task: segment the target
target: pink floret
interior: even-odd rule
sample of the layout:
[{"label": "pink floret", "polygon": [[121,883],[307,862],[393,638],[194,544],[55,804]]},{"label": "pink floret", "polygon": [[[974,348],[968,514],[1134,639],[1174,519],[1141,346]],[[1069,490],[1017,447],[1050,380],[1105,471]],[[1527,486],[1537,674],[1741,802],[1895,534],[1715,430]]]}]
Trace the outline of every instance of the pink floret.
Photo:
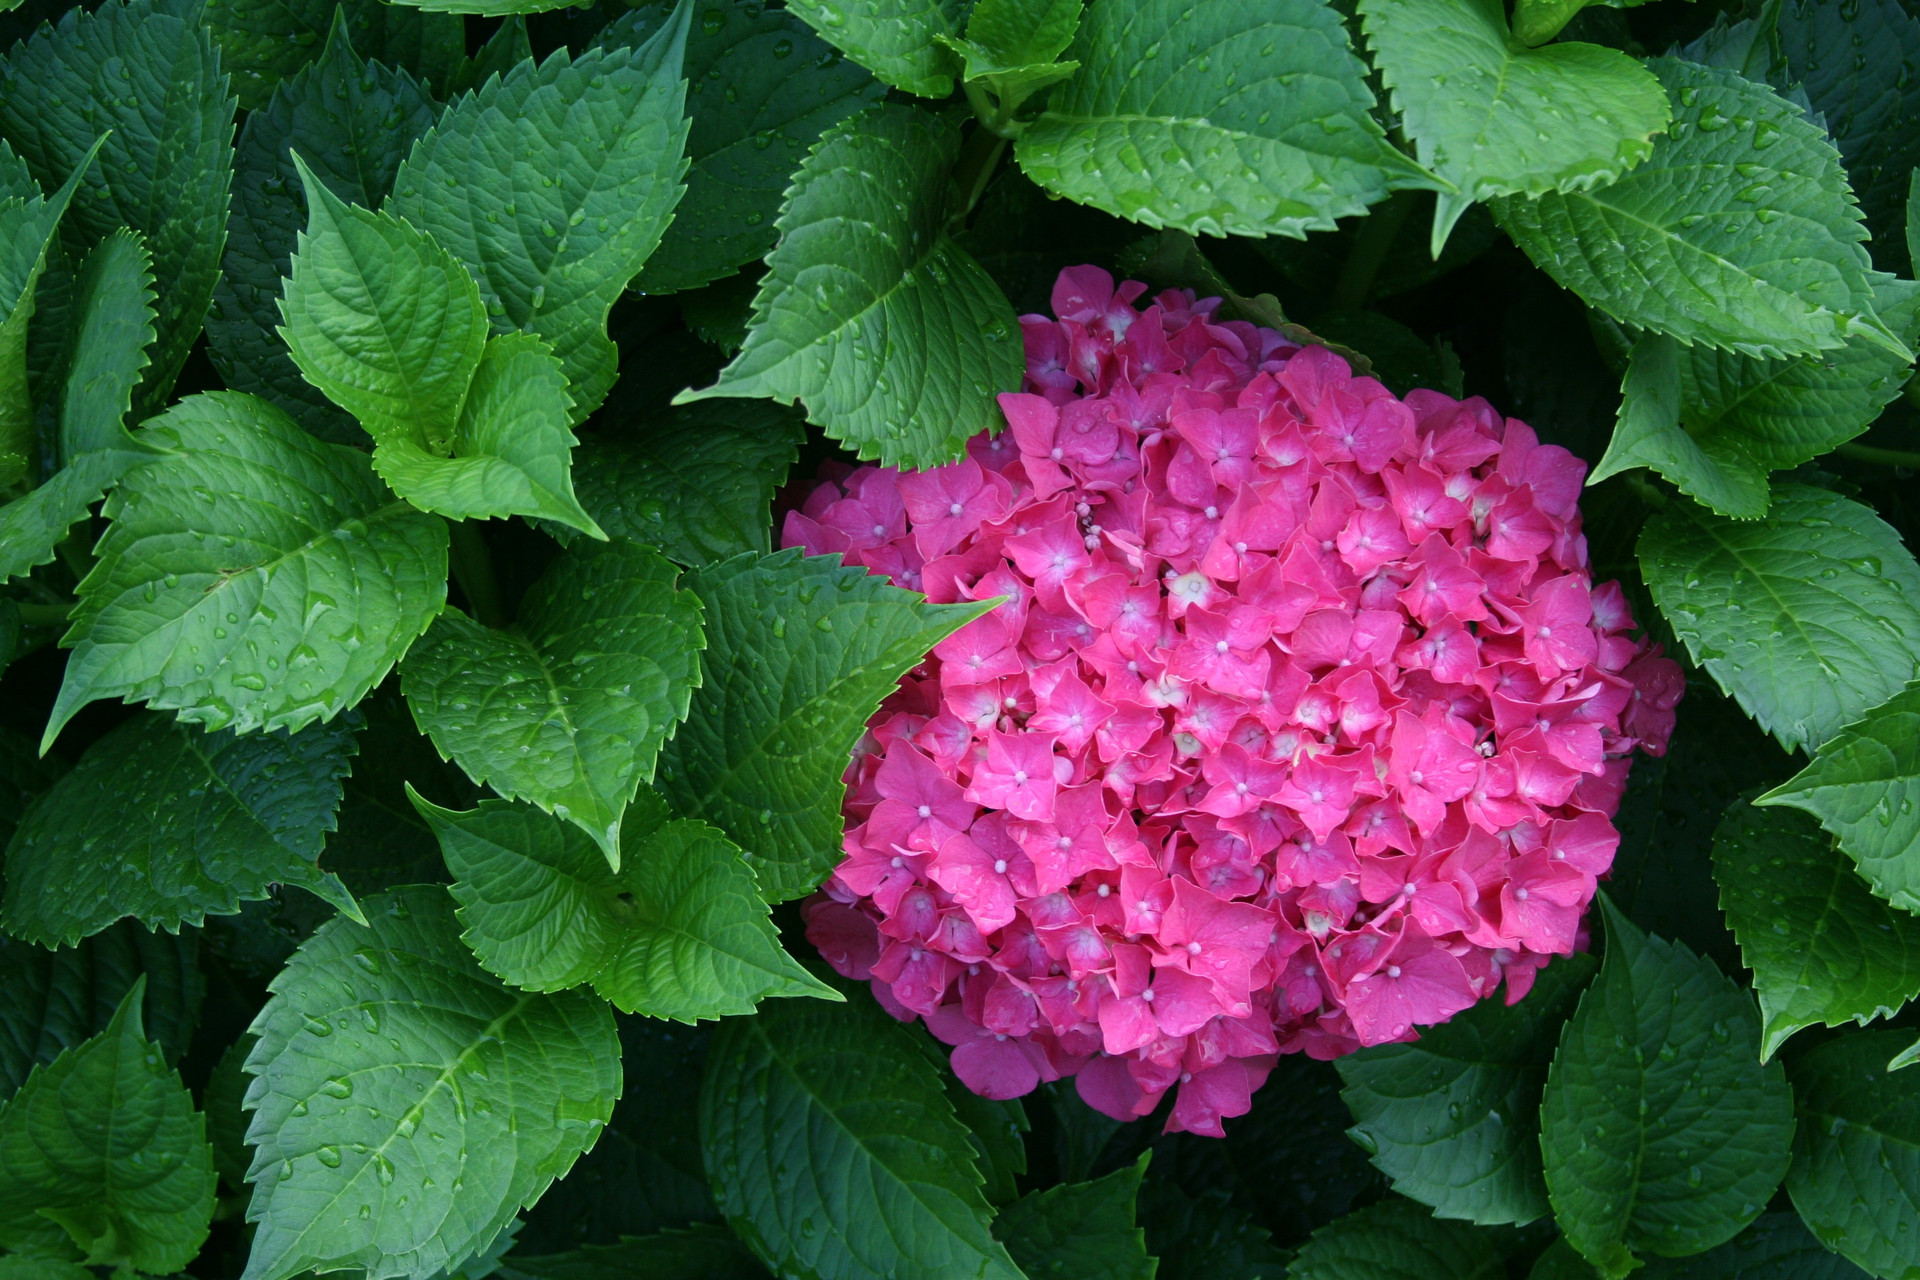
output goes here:
[{"label": "pink floret", "polygon": [[784,544],[842,556],[938,602],[1003,601],[938,646],[876,713],[849,769],[843,863],[806,909],[809,937],[839,973],[866,981],[894,1017],[924,1020],[970,1089],[1004,1099],[1071,1075],[1087,1103],[1118,1119],[1145,1115],[1176,1088],[1168,1129],[1220,1135],[1285,1051],[1329,1059],[1365,1046],[1412,1039],[1500,988],[1517,1001],[1542,965],[1583,945],[1582,920],[1620,840],[1613,824],[1632,750],[1663,753],[1683,686],[1679,667],[1640,639],[1618,585],[1594,586],[1577,505],[1585,464],[1485,404],[1419,389],[1402,401],[1331,352],[1214,316],[1217,300],[1146,289],[1084,266],[1063,271],[1052,297],[1057,318],[1025,316],[1026,389],[1000,398],[1010,429],[970,440],[965,460],[921,474],[837,466],[785,522]]}]

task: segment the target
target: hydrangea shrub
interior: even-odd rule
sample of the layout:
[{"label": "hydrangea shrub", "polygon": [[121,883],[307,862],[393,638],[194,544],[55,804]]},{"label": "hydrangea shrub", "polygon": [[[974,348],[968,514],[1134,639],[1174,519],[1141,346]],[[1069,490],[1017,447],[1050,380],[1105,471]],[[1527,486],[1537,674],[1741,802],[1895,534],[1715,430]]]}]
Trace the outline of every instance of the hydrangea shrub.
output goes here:
[{"label": "hydrangea shrub", "polygon": [[1920,561],[1916,561],[1920,12],[1915,0],[586,0],[0,0],[0,1278],[679,1280],[1068,1280],[1920,1275],[1920,1043]]}]

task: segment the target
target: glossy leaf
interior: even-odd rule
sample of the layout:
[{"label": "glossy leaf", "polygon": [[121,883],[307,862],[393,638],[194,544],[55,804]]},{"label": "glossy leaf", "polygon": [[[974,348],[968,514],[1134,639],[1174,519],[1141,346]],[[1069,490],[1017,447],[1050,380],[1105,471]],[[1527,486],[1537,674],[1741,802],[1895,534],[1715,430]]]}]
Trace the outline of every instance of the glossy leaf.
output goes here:
[{"label": "glossy leaf", "polygon": [[928,98],[944,98],[953,92],[957,62],[939,37],[959,35],[967,7],[965,0],[875,0],[867,4],[843,7],[828,0],[795,0],[787,8],[814,29],[826,41],[889,85]]},{"label": "glossy leaf", "polygon": [[745,852],[769,901],[782,901],[810,893],[838,860],[845,765],[867,719],[896,682],[944,637],[985,610],[983,605],[935,605],[830,557],[807,557],[795,548],[766,557],[737,556],[688,574],[684,585],[702,599],[707,640],[702,687],[695,694],[687,723],[661,753],[661,788],[681,815],[700,818],[726,831]]},{"label": "glossy leaf", "polygon": [[1622,403],[1607,451],[1588,480],[1594,484],[1617,473],[1642,466],[1655,470],[1686,494],[1718,514],[1738,519],[1756,519],[1766,514],[1769,505],[1768,470],[1736,446],[1720,441],[1698,438],[1682,427],[1682,348],[1672,337],[1648,333],[1635,343],[1622,388]]}]

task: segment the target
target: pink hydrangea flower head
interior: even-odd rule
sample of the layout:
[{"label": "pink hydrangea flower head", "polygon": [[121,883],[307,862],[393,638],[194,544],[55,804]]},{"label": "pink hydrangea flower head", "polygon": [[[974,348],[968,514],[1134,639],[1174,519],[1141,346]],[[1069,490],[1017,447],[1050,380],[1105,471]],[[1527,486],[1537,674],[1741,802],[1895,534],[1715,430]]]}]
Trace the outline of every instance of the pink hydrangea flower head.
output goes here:
[{"label": "pink hydrangea flower head", "polygon": [[865,981],[896,1018],[924,1020],[969,1088],[1002,1099],[1070,1075],[1089,1104],[1118,1119],[1146,1115],[1173,1090],[1168,1129],[1220,1135],[1285,1051],[1329,1059],[1363,1046],[1406,1040],[1500,990],[1519,1000],[1541,966],[1583,944],[1583,917],[1620,841],[1612,823],[1632,750],[1663,753],[1683,686],[1679,666],[1639,639],[1618,584],[1594,584],[1576,503],[1585,464],[1485,403],[1416,390],[1402,401],[1328,351],[1216,315],[1217,300],[1146,289],[1083,266],[1061,273],[1052,316],[1023,316],[1027,383],[1000,399],[1009,430],[970,441],[965,459],[919,474],[835,466],[784,525],[784,544],[837,555],[941,602],[1001,600],[941,644],[881,707],[849,769],[844,862],[806,909],[809,937],[839,973]]}]

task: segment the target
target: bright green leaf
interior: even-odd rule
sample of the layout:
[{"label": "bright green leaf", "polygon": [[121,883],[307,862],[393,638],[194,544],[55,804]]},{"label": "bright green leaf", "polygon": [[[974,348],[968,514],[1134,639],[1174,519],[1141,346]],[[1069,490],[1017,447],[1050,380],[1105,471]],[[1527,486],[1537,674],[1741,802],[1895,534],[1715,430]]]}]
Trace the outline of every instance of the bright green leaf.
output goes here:
[{"label": "bright green leaf", "polygon": [[983,605],[933,605],[833,556],[807,557],[796,548],[766,557],[742,555],[689,573],[683,583],[705,603],[704,679],[686,723],[661,754],[661,786],[681,815],[703,819],[725,830],[745,851],[770,902],[795,898],[812,891],[839,859],[845,767],[869,717],[898,680],[943,638],[985,610]]},{"label": "bright green leaf", "polygon": [[761,999],[782,995],[841,999],[782,950],[750,871],[733,843],[703,822],[672,818],[663,800],[643,792],[624,831],[619,871],[577,828],[521,804],[488,800],[469,812],[446,811],[415,796],[413,802],[435,831],[451,873],[465,940],[485,967],[512,985],[532,991],[553,991],[588,985],[623,1012],[688,1022],[751,1013]]},{"label": "bright green leaf", "polygon": [[1498,196],[1588,189],[1613,180],[1648,158],[1654,136],[1665,131],[1671,116],[1665,90],[1640,62],[1616,50],[1572,40],[1530,49],[1511,38],[1502,0],[1361,0],[1362,22],[1380,73],[1422,164],[1459,190],[1441,194],[1433,226],[1432,251],[1437,258],[1455,222],[1471,203]]},{"label": "bright green leaf", "polygon": [[1351,1132],[1401,1194],[1431,1207],[1437,1216],[1486,1224],[1531,1222],[1549,1211],[1539,1154],[1538,1105],[1560,1028],[1596,967],[1589,955],[1577,954],[1556,960],[1539,972],[1532,991],[1512,1008],[1502,1000],[1485,999],[1444,1024],[1424,1030],[1416,1043],[1375,1046],[1336,1060],[1355,1123]]},{"label": "bright green leaf", "polygon": [[1909,912],[1920,912],[1920,781],[1920,684],[1910,686],[1821,744],[1813,760],[1798,774],[1755,802],[1764,805],[1790,805],[1812,814],[1833,835],[1880,897]]},{"label": "bright green leaf", "polygon": [[1766,520],[1731,522],[1690,503],[1672,503],[1648,522],[1639,539],[1639,563],[1654,600],[1690,653],[1740,705],[1789,750],[1819,745],[1920,674],[1920,570],[1896,533],[1865,506],[1822,489],[1778,484]]},{"label": "bright green leaf", "polygon": [[0,1112],[0,1246],[19,1251],[167,1275],[186,1267],[207,1237],[216,1194],[216,1178],[204,1123],[180,1077],[145,1036],[141,1013],[145,979],[137,978],[103,1032],[34,1071]]},{"label": "bright green leaf", "polygon": [[926,98],[945,98],[954,90],[955,59],[939,37],[959,35],[967,9],[966,0],[869,0],[867,4],[844,6],[834,0],[792,0],[786,8],[813,28],[826,41],[887,84]]},{"label": "bright green leaf", "polygon": [[943,1094],[940,1077],[915,1038],[923,1033],[897,1023],[865,995],[840,1008],[793,1000],[765,1006],[755,1017],[725,1020],[715,1034],[699,1109],[708,1170],[720,1207],[738,1235],[777,1273],[823,1280],[883,1280],[887,1277],[965,1275],[984,1280],[1017,1280],[1021,1273],[989,1231],[990,1214],[964,1130]]},{"label": "bright green leaf", "polygon": [[52,950],[0,936],[0,1099],[12,1095],[36,1065],[44,1065],[104,1029],[136,981],[144,979],[143,1023],[170,1062],[185,1054],[199,1020],[206,985],[198,964],[200,933],[190,929],[175,935],[150,931],[131,921],[124,921],[73,946]]},{"label": "bright green leaf", "polygon": [[123,423],[154,337],[152,280],[146,252],[138,233],[123,228],[99,243],[83,265],[72,308],[78,319],[73,351],[59,392],[58,426],[62,467],[38,487],[0,510],[0,582],[52,559],[59,543],[128,467],[151,455],[152,445],[127,433]]},{"label": "bright green leaf", "polygon": [[1852,864],[1809,816],[1787,810],[1764,810],[1737,801],[1721,823],[1714,844],[1714,866],[1723,910],[1740,944],[1744,963],[1752,970],[1763,1022],[1762,1057],[1771,1057],[1794,1032],[1811,1025],[1837,1026],[1850,1019],[1863,1025],[1881,1014],[1890,1017],[1920,992],[1920,921],[1874,898]]},{"label": "bright green leaf", "polygon": [[1014,153],[1027,175],[1053,193],[1144,224],[1210,235],[1301,236],[1308,230],[1332,230],[1336,218],[1360,214],[1395,188],[1432,186],[1434,179],[1390,146],[1372,113],[1376,103],[1338,12],[1324,0],[1219,0],[1199,7],[1182,0],[1144,0],[1134,5],[1092,5],[1069,52],[1081,69],[1051,93],[1046,110],[1020,134]]},{"label": "bright green leaf", "polygon": [[1834,147],[1794,104],[1732,72],[1659,57],[1648,63],[1672,97],[1674,123],[1646,161],[1613,183],[1590,190],[1496,199],[1494,215],[1515,242],[1563,285],[1619,321],[1747,355],[1779,358],[1841,347],[1854,334],[1893,350],[1902,346],[1876,317],[1862,223]]},{"label": "bright green leaf", "polygon": [[782,403],[804,400],[809,418],[860,455],[890,466],[931,466],[958,458],[966,439],[1001,422],[994,395],[1018,387],[1022,360],[1017,319],[999,287],[946,234],[951,167],[961,144],[957,118],[884,103],[851,117],[826,133],[796,174],[778,223],[781,239],[768,260],[745,345],[712,388],[683,392],[676,402],[715,396],[770,397]]},{"label": "bright green leaf", "polygon": [[1592,485],[1622,471],[1644,466],[1657,471],[1685,493],[1718,514],[1737,519],[1758,519],[1766,514],[1769,504],[1768,469],[1735,444],[1712,438],[1699,438],[1682,427],[1683,349],[1672,337],[1648,332],[1635,343],[1623,384],[1618,419],[1606,452],[1587,481]]},{"label": "bright green leaf", "polygon": [[743,552],[769,553],[770,503],[796,460],[805,430],[796,413],[765,402],[717,400],[660,413],[635,415],[636,421],[594,435],[576,454],[576,491],[584,510],[611,536],[651,544],[679,563],[695,567]]},{"label": "bright green leaf", "polygon": [[768,1274],[749,1249],[725,1226],[704,1224],[647,1235],[623,1237],[617,1244],[585,1246],[575,1252],[543,1256],[514,1255],[507,1259],[500,1273],[502,1280],[766,1280]]},{"label": "bright green leaf", "polygon": [[[683,67],[688,84],[687,186],[671,225],[634,286],[649,295],[695,288],[764,256],[775,244],[777,216],[794,169],[824,131],[884,95],[886,86],[819,38],[790,12],[750,0],[727,0],[722,4],[704,6],[688,33]],[[666,0],[652,0],[612,23],[596,37],[596,44],[611,48],[637,42],[671,16]]]},{"label": "bright green leaf", "polygon": [[621,815],[642,783],[651,781],[659,747],[686,715],[689,699],[700,680],[698,654],[703,645],[700,599],[674,588],[675,568],[648,548],[623,543],[578,546],[556,559],[523,599],[516,631],[494,631],[452,610],[442,614],[403,667],[403,688],[417,723],[445,756],[503,796],[525,799],[579,827],[618,865]]},{"label": "bright green leaf", "polygon": [[538,64],[527,62],[458,101],[417,144],[397,174],[385,211],[427,234],[473,274],[496,334],[525,331],[546,340],[565,371],[576,425],[601,403],[616,378],[618,353],[606,335],[607,311],[653,253],[685,190],[682,54],[692,6],[689,0],[639,49],[590,49],[571,61],[563,51]]},{"label": "bright green leaf", "polygon": [[[509,990],[480,968],[460,940],[452,899],[440,886],[412,886],[365,900],[366,926],[338,917],[319,928],[269,986],[273,995],[251,1027],[259,1041],[248,1060],[254,1195],[246,1217],[256,1225],[246,1280],[284,1280],[303,1271],[362,1267],[370,1280],[451,1271],[492,1243],[500,1230],[594,1143],[622,1087],[617,1036],[608,1006],[586,993],[533,994]],[[365,1217],[347,1207],[364,1203],[374,1207]]]},{"label": "bright green leaf", "polygon": [[1341,1217],[1316,1232],[1300,1251],[1286,1272],[1290,1280],[1438,1280],[1505,1280],[1505,1260],[1494,1235],[1463,1224],[1431,1217],[1426,1207],[1404,1200],[1390,1199]]},{"label": "bright green leaf", "polygon": [[10,935],[50,947],[72,944],[126,916],[169,931],[238,910],[240,901],[265,899],[273,884],[300,885],[352,915],[358,910],[339,880],[316,865],[341,797],[341,778],[351,769],[356,722],[346,717],[290,735],[284,732],[239,736],[225,730],[207,733],[162,714],[136,715],[100,740],[36,804],[7,845],[4,926]]},{"label": "bright green leaf", "polygon": [[1137,1162],[1092,1182],[1065,1183],[1032,1193],[1001,1210],[995,1220],[995,1233],[1024,1272],[1054,1280],[1153,1280],[1157,1261],[1148,1254],[1144,1233],[1135,1225],[1135,1202],[1150,1156],[1144,1153]]},{"label": "bright green leaf", "polygon": [[0,128],[48,190],[77,170],[98,145],[98,177],[82,185],[61,233],[76,255],[123,225],[142,233],[151,252],[158,302],[155,342],[136,402],[138,419],[161,408],[203,325],[220,268],[233,170],[234,99],[229,94],[212,37],[199,15],[198,0],[106,0],[96,10],[71,9],[56,28],[44,28],[13,51],[0,71]]},{"label": "bright green leaf", "polygon": [[[228,388],[266,397],[315,434],[338,443],[362,443],[366,437],[356,422],[301,375],[277,333],[282,280],[309,213],[292,152],[297,151],[329,189],[344,202],[378,210],[408,149],[433,123],[439,111],[424,87],[408,72],[364,60],[349,37],[380,17],[420,20],[416,10],[352,0],[337,9],[322,57],[300,68],[250,112],[240,133],[230,234],[207,325],[208,351]],[[294,12],[277,3],[256,11],[262,19]],[[211,0],[209,12],[218,12],[219,0]]]},{"label": "bright green leaf", "polygon": [[1795,1208],[1821,1242],[1877,1277],[1906,1277],[1920,1270],[1920,1245],[1912,1225],[1920,1219],[1920,1095],[1911,1076],[1896,1076],[1888,1065],[1913,1032],[1883,1030],[1846,1035],[1826,1042],[1793,1062],[1792,1077],[1799,1118],[1787,1188]]},{"label": "bright green leaf", "polygon": [[983,86],[994,95],[1002,118],[1009,118],[1024,100],[1040,89],[1071,76],[1080,66],[1076,61],[1056,61],[1072,42],[1085,9],[1082,0],[985,0],[971,9],[965,39],[939,38],[963,60],[963,79],[971,86]]},{"label": "bright green leaf", "polygon": [[187,399],[143,429],[146,439],[177,452],[133,468],[105,504],[112,523],[96,549],[98,562],[81,584],[66,643],[74,648],[43,742],[49,743],[78,708],[102,696],[140,700],[210,728],[296,730],[354,704],[385,675],[445,603],[446,525],[392,499],[361,453],[315,440],[265,401],[217,391]]},{"label": "bright green leaf", "polygon": [[[346,35],[361,55],[424,80],[445,91],[465,50],[461,19],[443,14],[431,14],[383,0],[207,0],[204,18],[222,52],[223,67],[230,73],[241,107],[253,113],[269,107],[275,88],[324,54],[336,19],[344,21]],[[305,151],[321,163],[317,148]]]},{"label": "bright green leaf", "polygon": [[1543,1098],[1541,1121],[1546,1183],[1557,1223],[1565,1235],[1609,1280],[1618,1280],[1640,1264],[1634,1255],[1682,1256],[1703,1251],[1737,1236],[1766,1204],[1786,1171],[1794,1125],[1791,1093],[1778,1063],[1760,1064],[1760,1025],[1750,996],[1736,988],[1715,966],[1678,944],[1640,932],[1603,898],[1607,948],[1600,973],[1563,1029]]}]

